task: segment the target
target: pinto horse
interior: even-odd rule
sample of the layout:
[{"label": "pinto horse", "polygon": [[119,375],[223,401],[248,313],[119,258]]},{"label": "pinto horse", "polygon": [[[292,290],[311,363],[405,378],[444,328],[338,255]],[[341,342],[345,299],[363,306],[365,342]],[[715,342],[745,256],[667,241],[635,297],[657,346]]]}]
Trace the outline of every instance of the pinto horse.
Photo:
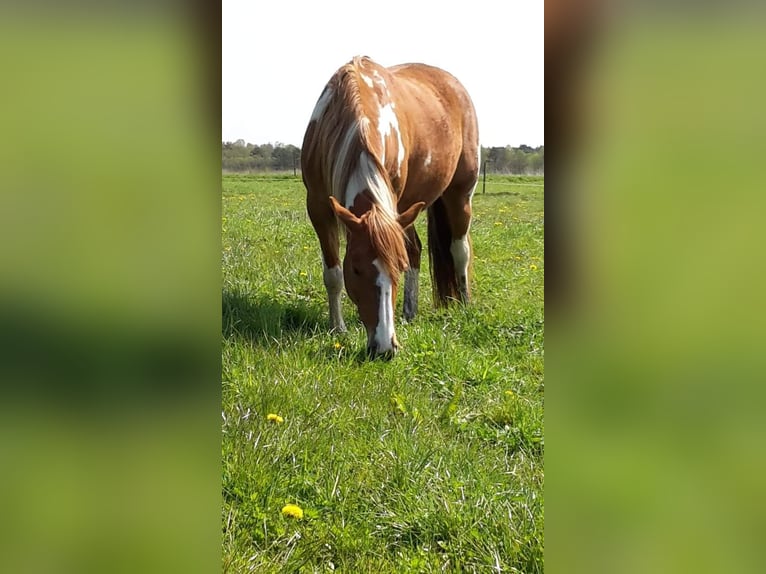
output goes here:
[{"label": "pinto horse", "polygon": [[[416,314],[422,245],[413,225],[420,212],[427,207],[428,248],[436,305],[445,305],[451,300],[469,301],[471,199],[478,179],[479,165],[478,127],[474,106],[465,88],[450,74],[438,68],[414,63],[383,67],[367,57],[356,57],[337,70],[324,88],[313,111],[304,138],[301,155],[302,177],[307,190],[307,210],[321,247],[331,329],[346,331],[341,309],[341,296],[344,285],[367,331],[367,353],[373,357],[380,355],[390,358],[399,347],[394,330],[394,311],[400,274],[405,271],[403,315],[409,322]],[[347,242],[342,271],[340,265],[338,220],[345,226]]]}]

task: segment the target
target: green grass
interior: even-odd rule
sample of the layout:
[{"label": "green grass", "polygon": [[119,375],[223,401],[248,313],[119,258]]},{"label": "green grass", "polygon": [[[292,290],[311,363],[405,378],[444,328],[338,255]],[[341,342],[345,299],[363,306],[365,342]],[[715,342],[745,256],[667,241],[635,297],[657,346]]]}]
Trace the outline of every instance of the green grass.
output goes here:
[{"label": "green grass", "polygon": [[[365,361],[363,354],[366,339],[352,303],[343,297],[348,334],[330,334],[318,244],[305,212],[305,191],[299,178],[231,175],[223,177],[223,335],[222,358],[223,410],[223,563],[225,572],[323,572],[335,570],[352,573],[415,572],[543,572],[543,394],[543,178],[487,178],[497,184],[474,196],[472,305],[434,310],[425,254],[421,276],[420,313],[412,324],[396,323],[402,349],[393,361]],[[285,518],[280,509],[290,502],[304,509],[304,519]],[[425,244],[425,217],[415,224]],[[266,420],[271,412],[285,418],[282,424]]]}]

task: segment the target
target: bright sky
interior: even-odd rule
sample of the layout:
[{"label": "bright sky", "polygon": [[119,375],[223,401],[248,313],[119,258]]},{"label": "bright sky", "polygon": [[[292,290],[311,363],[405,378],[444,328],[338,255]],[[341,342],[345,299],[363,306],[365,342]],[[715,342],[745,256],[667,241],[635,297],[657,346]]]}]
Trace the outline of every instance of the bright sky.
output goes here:
[{"label": "bright sky", "polygon": [[222,141],[243,140],[256,144],[279,142],[301,146],[305,128],[322,89],[335,71],[355,55],[366,55],[386,66],[409,62],[422,62],[443,68],[457,77],[466,87],[477,109],[481,143],[485,146],[526,145],[534,146],[544,144],[544,0],[479,0],[464,2],[445,0],[386,0],[372,3],[364,0],[224,0],[222,10]]}]

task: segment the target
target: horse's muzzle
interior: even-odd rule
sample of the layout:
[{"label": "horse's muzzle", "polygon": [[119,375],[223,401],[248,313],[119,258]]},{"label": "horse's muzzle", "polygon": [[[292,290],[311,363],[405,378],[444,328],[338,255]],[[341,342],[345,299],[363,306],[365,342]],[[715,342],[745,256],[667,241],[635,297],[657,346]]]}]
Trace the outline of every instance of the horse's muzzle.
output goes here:
[{"label": "horse's muzzle", "polygon": [[399,346],[395,338],[391,342],[391,344],[382,350],[374,339],[367,344],[367,356],[371,359],[376,359],[391,360],[395,355]]},{"label": "horse's muzzle", "polygon": [[392,360],[396,353],[396,348],[387,349],[389,350],[380,351],[374,346],[368,345],[367,350],[367,357],[371,359],[375,359]]}]

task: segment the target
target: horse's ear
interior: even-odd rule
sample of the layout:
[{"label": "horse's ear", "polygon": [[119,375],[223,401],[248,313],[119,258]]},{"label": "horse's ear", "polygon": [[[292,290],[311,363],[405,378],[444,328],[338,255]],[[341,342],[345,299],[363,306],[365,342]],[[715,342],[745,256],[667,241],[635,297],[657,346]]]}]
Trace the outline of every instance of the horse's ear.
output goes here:
[{"label": "horse's ear", "polygon": [[401,227],[405,229],[414,223],[421,210],[426,206],[425,202],[417,202],[404,212],[398,215],[397,220]]},{"label": "horse's ear", "polygon": [[332,209],[336,215],[351,232],[361,230],[362,224],[361,218],[359,218],[346,208],[332,196],[329,197]]}]

